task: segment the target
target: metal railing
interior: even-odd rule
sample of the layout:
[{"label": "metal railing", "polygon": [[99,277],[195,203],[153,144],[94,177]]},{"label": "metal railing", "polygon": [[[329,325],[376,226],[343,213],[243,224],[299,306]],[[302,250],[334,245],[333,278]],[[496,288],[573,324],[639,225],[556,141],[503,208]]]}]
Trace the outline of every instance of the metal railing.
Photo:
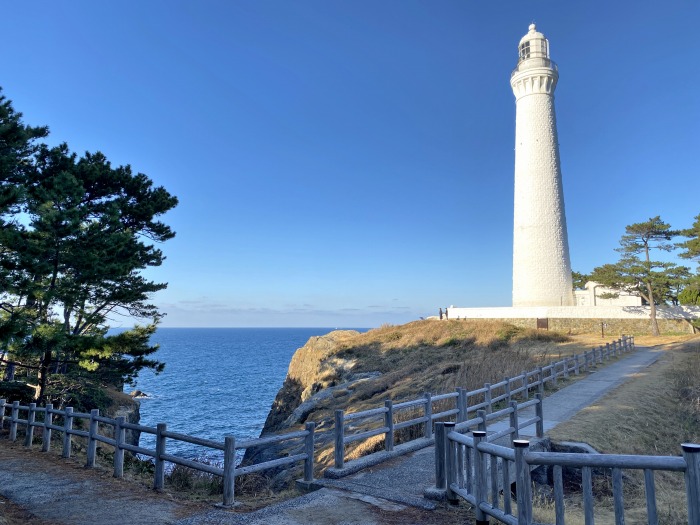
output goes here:
[{"label": "metal railing", "polygon": [[[520,70],[520,65],[528,61],[532,62],[532,67],[546,67],[558,72],[558,67],[556,63],[552,60],[548,58],[542,57],[530,57],[526,58],[521,58],[518,62],[517,66],[513,69],[511,74],[511,78],[518,73],[527,69]],[[539,64],[534,64],[539,61]]]}]

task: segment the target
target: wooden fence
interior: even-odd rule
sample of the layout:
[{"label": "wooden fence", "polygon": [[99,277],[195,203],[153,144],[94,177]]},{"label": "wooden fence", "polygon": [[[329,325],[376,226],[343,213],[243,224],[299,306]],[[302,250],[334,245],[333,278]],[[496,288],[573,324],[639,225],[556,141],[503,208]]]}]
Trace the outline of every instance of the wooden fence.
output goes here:
[{"label": "wooden fence", "polygon": [[[234,485],[236,477],[272,468],[304,461],[304,481],[313,482],[315,422],[307,422],[304,430],[239,442],[232,436],[226,436],[222,442],[205,439],[167,430],[165,422],[152,427],[128,423],[123,416],[112,419],[100,415],[97,409],[87,413],[74,412],[71,407],[56,411],[50,403],[45,407],[37,407],[34,403],[24,406],[17,401],[10,403],[0,398],[0,430],[5,428],[5,420],[9,420],[9,439],[16,442],[18,426],[25,427],[24,446],[29,447],[33,446],[35,428],[42,429],[42,451],[49,452],[51,444],[52,432],[62,432],[62,457],[69,458],[71,454],[73,435],[87,439],[87,467],[95,467],[98,441],[114,448],[114,477],[123,477],[124,451],[155,458],[154,489],[163,489],[166,462],[180,465],[223,478],[223,506],[234,505]],[[304,452],[257,464],[240,467],[236,467],[236,450],[275,444],[289,440],[304,440]],[[167,440],[180,441],[223,452],[223,468],[167,454]],[[155,449],[149,449],[125,443],[125,430],[132,430],[155,435]],[[76,419],[85,422],[87,430],[74,428]],[[100,426],[111,427],[111,437],[100,433]],[[62,424],[54,424],[54,416],[60,417]],[[7,408],[11,409],[9,417],[5,414]],[[26,418],[20,418],[20,414],[26,412]]]},{"label": "wooden fence", "polygon": [[[155,458],[154,488],[163,489],[166,461],[222,477],[224,486],[223,505],[228,506],[234,504],[234,483],[237,476],[304,461],[304,481],[313,482],[315,429],[315,423],[307,422],[304,430],[239,442],[232,436],[226,436],[222,442],[169,431],[165,423],[152,427],[129,423],[122,417],[112,418],[101,416],[98,409],[87,413],[74,412],[71,407],[56,411],[51,404],[40,408],[33,403],[26,406],[0,399],[0,429],[4,429],[5,420],[9,420],[9,440],[16,441],[18,425],[25,428],[25,446],[32,447],[35,428],[42,428],[42,452],[50,451],[52,432],[62,432],[63,457],[70,458],[72,436],[78,436],[87,439],[87,467],[95,467],[98,442],[114,447],[114,477],[123,476],[124,451]],[[433,440],[433,423],[452,417],[460,428],[511,414],[515,397],[520,396],[523,401],[515,411],[517,421],[517,411],[535,405],[541,410],[541,400],[546,382],[556,386],[558,379],[589,370],[605,361],[634,349],[634,338],[624,336],[619,340],[538,368],[470,392],[460,387],[456,392],[437,395],[425,394],[422,398],[395,404],[387,399],[383,407],[347,414],[341,410],[336,411],[334,434],[335,447],[334,460],[336,468],[343,468],[345,444],[384,434],[385,450],[392,451],[394,446],[394,432],[415,425],[423,425],[423,436]],[[290,440],[303,440],[305,452],[249,466],[236,466],[236,450],[273,445]],[[168,454],[166,447],[168,438],[223,452],[224,459],[222,468]],[[155,449],[148,449],[125,442],[126,429],[155,435]],[[383,423],[365,431],[347,433],[349,422],[353,428],[368,422],[376,421],[379,417]],[[422,410],[422,416],[401,421],[402,411],[417,408]],[[537,436],[542,435],[542,419],[541,414],[520,426],[538,424]],[[455,405],[445,410],[435,411],[434,403]],[[86,422],[87,430],[74,428],[75,419]],[[100,433],[100,426],[111,427],[111,437]],[[529,400],[533,389],[537,389],[537,399]],[[502,404],[509,405],[505,410],[495,411]],[[54,415],[61,419],[60,425],[54,423]],[[469,420],[470,414],[476,414],[476,419]],[[26,420],[19,417],[25,412]],[[10,416],[5,415],[9,407]]]},{"label": "wooden fence", "polygon": [[[615,520],[616,525],[625,524],[623,492],[623,469],[644,470],[647,519],[649,524],[658,524],[658,517],[654,478],[654,470],[684,472],[685,478],[689,525],[700,524],[700,444],[682,444],[682,457],[603,454],[537,452],[529,450],[530,443],[526,440],[512,439],[513,448],[493,444],[494,436],[484,429],[474,430],[471,437],[462,434],[449,423],[438,423],[436,427],[436,459],[437,487],[445,490],[448,500],[464,499],[475,508],[476,523],[488,523],[489,516],[509,525],[531,525],[533,504],[531,468],[543,465],[553,466],[554,501],[556,525],[565,525],[564,488],[562,470],[565,466],[581,469],[584,519],[586,525],[594,525],[594,504],[592,480],[593,469],[611,469]],[[517,510],[512,508],[510,487],[513,479],[516,483]]]},{"label": "wooden fence", "polygon": [[[528,372],[524,371],[519,375],[494,384],[486,383],[482,388],[468,392],[460,387],[455,392],[432,396],[429,392],[417,399],[395,404],[390,400],[386,400],[383,407],[347,414],[342,410],[335,410],[334,441],[334,467],[341,470],[345,464],[345,446],[354,442],[366,440],[374,436],[383,434],[385,450],[391,452],[394,448],[394,432],[410,426],[423,425],[423,438],[433,439],[433,422],[451,417],[457,423],[467,421],[471,415],[482,409],[491,414],[497,406],[504,404],[508,405],[518,395],[525,401],[530,400],[531,391],[535,390],[542,395],[547,383],[553,386],[557,385],[559,378],[568,378],[570,374],[579,375],[582,371],[586,372],[610,359],[634,350],[634,337],[623,335],[620,339],[592,349],[581,354],[576,354]],[[423,412],[421,416],[402,421],[405,410],[417,408]],[[435,413],[434,402],[452,403],[454,407]],[[363,425],[370,428],[362,431]],[[379,426],[375,423],[381,419]]]}]

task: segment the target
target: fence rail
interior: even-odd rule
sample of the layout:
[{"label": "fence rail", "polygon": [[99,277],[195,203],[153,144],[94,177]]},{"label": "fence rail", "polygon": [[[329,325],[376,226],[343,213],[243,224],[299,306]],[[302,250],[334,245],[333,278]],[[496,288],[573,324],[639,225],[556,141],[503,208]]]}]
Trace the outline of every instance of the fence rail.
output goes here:
[{"label": "fence rail", "polygon": [[[272,468],[304,462],[304,482],[313,482],[315,423],[307,422],[304,430],[236,443],[234,436],[225,436],[223,442],[206,439],[167,430],[165,422],[152,427],[128,423],[123,416],[112,418],[101,416],[96,408],[89,413],[74,412],[71,407],[56,411],[51,404],[38,408],[34,402],[25,406],[16,401],[9,403],[0,398],[0,429],[5,429],[5,421],[9,421],[9,440],[16,441],[18,427],[25,427],[24,445],[30,448],[34,443],[34,428],[42,428],[42,452],[49,452],[51,444],[52,432],[62,432],[62,457],[70,459],[72,448],[72,438],[76,436],[87,439],[86,467],[95,467],[97,458],[97,443],[103,443],[114,448],[113,468],[115,477],[123,477],[124,451],[152,457],[155,463],[154,489],[163,489],[166,463],[180,465],[223,478],[223,506],[234,505],[235,477]],[[290,440],[304,440],[303,453],[242,467],[236,465],[236,450],[242,450],[255,446],[271,445]],[[224,459],[222,468],[166,453],[168,440],[184,442],[223,452]],[[134,430],[155,435],[156,439],[155,450],[125,443],[125,430]],[[75,420],[86,422],[87,430],[74,429]],[[111,437],[100,432],[100,425],[111,428]],[[63,425],[55,425],[53,415],[63,419]],[[9,407],[10,416],[5,415]],[[26,413],[26,418],[19,417]]]},{"label": "fence rail", "polygon": [[[398,430],[412,426],[423,425],[423,437],[429,440],[433,438],[433,422],[452,417],[456,423],[467,421],[471,414],[475,414],[481,409],[490,414],[499,403],[510,404],[514,398],[519,397],[526,402],[530,397],[534,389],[543,396],[546,383],[557,386],[559,378],[568,378],[570,374],[579,375],[581,371],[586,372],[612,358],[634,350],[634,336],[622,336],[620,339],[592,349],[581,354],[576,354],[530,371],[524,371],[518,376],[505,378],[501,381],[493,384],[487,383],[481,388],[471,391],[459,387],[455,392],[437,395],[427,393],[420,398],[395,404],[390,400],[385,401],[385,406],[346,414],[344,410],[335,410],[334,441],[334,467],[341,470],[345,465],[345,446],[353,442],[364,441],[375,436],[383,435],[385,451],[390,452],[394,450],[394,433]],[[422,415],[401,421],[403,409],[422,409]],[[435,413],[434,402],[454,402],[454,408]],[[357,430],[362,423],[375,426],[366,430]]]},{"label": "fence rail", "polygon": [[[494,434],[489,435],[483,427],[472,431],[471,437],[458,432],[451,423],[438,423],[436,427],[436,470],[437,488],[444,489],[448,500],[464,499],[474,507],[477,523],[488,523],[489,516],[509,525],[533,525],[533,505],[531,467],[546,465],[553,467],[553,485],[556,525],[565,525],[564,485],[562,472],[564,467],[581,468],[584,519],[586,525],[594,524],[593,469],[611,469],[615,524],[625,524],[625,514],[623,494],[623,470],[643,470],[648,523],[658,523],[658,517],[654,478],[654,472],[658,470],[684,472],[689,525],[700,524],[700,444],[682,444],[682,457],[603,454],[536,452],[529,450],[530,444],[527,440],[512,439],[513,448],[493,444]],[[510,486],[513,479],[516,484],[517,511],[512,508]]]}]

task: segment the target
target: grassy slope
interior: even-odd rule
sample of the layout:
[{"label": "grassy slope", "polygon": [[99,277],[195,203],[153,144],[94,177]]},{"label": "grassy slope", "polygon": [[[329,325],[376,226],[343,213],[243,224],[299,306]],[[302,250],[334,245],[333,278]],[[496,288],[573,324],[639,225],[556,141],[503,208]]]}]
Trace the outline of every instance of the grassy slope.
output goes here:
[{"label": "grassy slope", "polygon": [[[519,328],[500,321],[430,320],[414,322],[399,326],[386,326],[361,334],[353,332],[335,332],[312,340],[294,355],[285,385],[278,395],[267,421],[264,433],[280,432],[288,428],[283,422],[299,404],[324,389],[333,388],[332,395],[319,402],[306,420],[316,422],[319,431],[331,430],[335,409],[343,409],[347,413],[382,406],[385,399],[392,399],[395,403],[420,397],[425,392],[436,394],[454,391],[459,386],[472,390],[482,387],[485,382],[497,382],[508,376],[514,376],[565,355],[582,352],[601,342],[601,338],[570,337],[555,333]],[[362,445],[350,445],[346,451],[348,460],[381,446],[381,438],[376,438]],[[318,467],[330,465],[332,454],[330,444],[319,442]],[[379,372],[381,376],[342,386],[359,374]]]}]

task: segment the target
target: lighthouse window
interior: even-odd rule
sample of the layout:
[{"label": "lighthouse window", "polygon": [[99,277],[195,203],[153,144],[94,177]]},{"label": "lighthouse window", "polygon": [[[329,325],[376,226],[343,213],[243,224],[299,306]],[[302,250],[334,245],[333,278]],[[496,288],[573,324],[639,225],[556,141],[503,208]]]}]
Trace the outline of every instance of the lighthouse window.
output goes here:
[{"label": "lighthouse window", "polygon": [[529,58],[530,56],[530,42],[526,42],[520,45],[520,57],[524,59],[525,58]]}]

